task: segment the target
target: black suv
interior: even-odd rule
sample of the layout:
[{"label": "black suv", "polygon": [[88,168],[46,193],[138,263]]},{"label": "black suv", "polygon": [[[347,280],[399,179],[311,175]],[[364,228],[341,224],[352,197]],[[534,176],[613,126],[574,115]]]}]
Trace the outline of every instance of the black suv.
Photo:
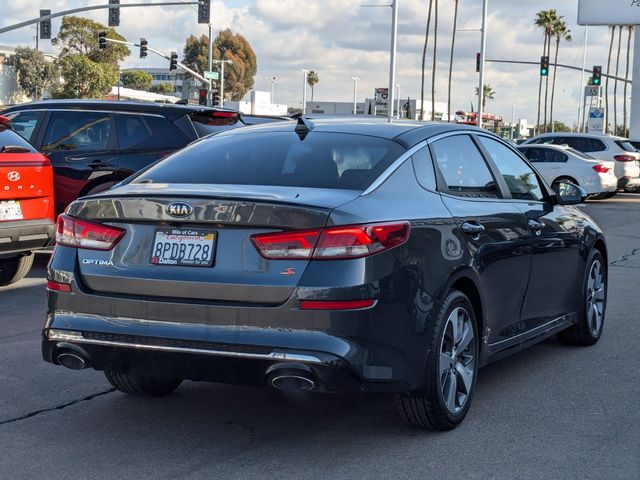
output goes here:
[{"label": "black suv", "polygon": [[226,129],[240,127],[250,124],[283,119],[274,117],[268,118],[256,117],[255,123],[250,115],[246,120],[236,111],[197,106],[123,101],[119,102],[95,100],[55,100],[16,105],[5,110],[3,114],[10,118],[15,131],[31,143],[49,158],[54,169],[54,183],[56,212],[61,213],[67,205],[77,198],[108,189],[133,173],[195,140],[203,136]]}]

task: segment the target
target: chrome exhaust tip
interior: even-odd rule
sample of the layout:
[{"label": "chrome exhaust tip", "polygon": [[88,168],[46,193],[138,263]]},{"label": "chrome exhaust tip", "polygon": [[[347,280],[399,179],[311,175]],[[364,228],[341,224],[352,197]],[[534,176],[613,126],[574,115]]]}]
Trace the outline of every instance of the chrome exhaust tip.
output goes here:
[{"label": "chrome exhaust tip", "polygon": [[60,348],[54,355],[55,361],[59,364],[73,370],[81,370],[89,367],[90,363],[86,354],[78,350],[69,348]]},{"label": "chrome exhaust tip", "polygon": [[316,377],[309,367],[303,364],[275,364],[266,371],[266,383],[270,386],[284,392],[306,392],[315,389],[317,385]]}]

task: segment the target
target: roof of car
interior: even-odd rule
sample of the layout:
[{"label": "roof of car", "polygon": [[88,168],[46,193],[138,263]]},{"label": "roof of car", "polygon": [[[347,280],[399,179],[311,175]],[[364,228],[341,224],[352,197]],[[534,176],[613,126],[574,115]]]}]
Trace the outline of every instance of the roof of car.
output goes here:
[{"label": "roof of car", "polygon": [[[407,120],[395,120],[390,122],[386,119],[356,117],[330,118],[311,118],[305,117],[311,132],[343,133],[372,136],[396,140],[408,147],[416,144],[423,140],[438,134],[458,130],[479,131],[476,127],[452,123],[440,122],[423,122]],[[278,122],[251,126],[223,132],[215,136],[226,135],[235,135],[252,134],[258,132],[290,132],[298,125],[298,121],[294,122]]]},{"label": "roof of car", "polygon": [[543,133],[529,139],[529,141],[537,138],[548,137],[575,137],[594,138],[604,140],[615,140],[613,141],[622,140],[626,140],[625,138],[617,136],[609,135],[602,135],[585,133],[573,132],[554,132],[552,133]]},{"label": "roof of car", "polygon": [[38,109],[42,110],[59,109],[120,111],[129,112],[152,113],[162,115],[170,119],[174,119],[186,114],[194,112],[217,111],[223,111],[236,112],[232,110],[193,105],[131,101],[89,100],[63,99],[61,100],[45,100],[26,103],[10,107],[4,111],[5,114],[13,111]]}]

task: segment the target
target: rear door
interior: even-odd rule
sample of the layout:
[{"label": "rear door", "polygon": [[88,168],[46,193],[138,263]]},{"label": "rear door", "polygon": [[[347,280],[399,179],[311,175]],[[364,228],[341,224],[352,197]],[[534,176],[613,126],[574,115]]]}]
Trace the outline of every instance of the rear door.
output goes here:
[{"label": "rear door", "polygon": [[118,152],[115,140],[113,115],[108,112],[94,111],[56,110],[50,113],[42,141],[41,150],[50,160],[54,170],[54,183],[56,210],[60,214],[67,205],[84,192],[99,184],[117,179],[118,161]]},{"label": "rear door", "polygon": [[37,135],[43,123],[44,111],[38,110],[22,110],[9,113],[6,116],[11,119],[12,129],[23,138],[33,145],[36,145]]},{"label": "rear door", "polygon": [[438,168],[438,186],[445,204],[453,216],[473,257],[473,265],[479,275],[485,303],[485,317],[490,319],[491,326],[488,341],[497,344],[521,332],[520,313],[527,286],[530,268],[529,233],[524,214],[504,194],[501,180],[495,177],[471,136],[466,134],[457,134],[433,141],[430,145],[432,155]]}]

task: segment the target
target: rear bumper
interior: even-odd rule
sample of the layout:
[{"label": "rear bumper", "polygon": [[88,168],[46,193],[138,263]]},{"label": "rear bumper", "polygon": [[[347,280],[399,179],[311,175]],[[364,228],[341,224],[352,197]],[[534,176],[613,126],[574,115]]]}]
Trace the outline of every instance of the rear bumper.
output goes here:
[{"label": "rear bumper", "polygon": [[640,177],[622,177],[619,182],[619,188],[631,190],[635,190],[640,189]]},{"label": "rear bumper", "polygon": [[9,254],[27,252],[44,248],[54,243],[55,235],[55,225],[50,219],[39,219],[37,220],[24,220],[4,222],[0,222],[0,256],[5,256]]}]

